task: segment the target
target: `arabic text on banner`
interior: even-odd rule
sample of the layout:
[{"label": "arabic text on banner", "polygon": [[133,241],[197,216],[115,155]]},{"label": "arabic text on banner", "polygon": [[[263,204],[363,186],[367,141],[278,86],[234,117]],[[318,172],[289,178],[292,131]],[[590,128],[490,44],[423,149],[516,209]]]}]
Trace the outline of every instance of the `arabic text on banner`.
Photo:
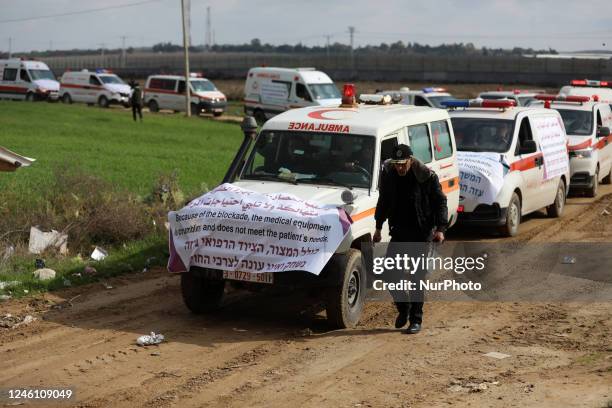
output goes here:
[{"label": "arabic text on banner", "polygon": [[170,259],[167,268],[172,272],[180,272],[195,266],[231,271],[264,272],[281,272],[287,270],[298,270],[310,272],[318,275],[338,247],[348,231],[350,222],[344,211],[339,208],[302,200],[295,196],[281,193],[263,194],[248,190],[229,184],[224,184],[191,202],[179,211],[169,213],[170,235]]},{"label": "arabic text on banner", "polygon": [[533,119],[533,125],[539,138],[541,149],[543,153],[544,169],[544,181],[565,174],[569,169],[569,161],[567,149],[567,137],[561,119],[559,118],[547,116]]},{"label": "arabic text on banner", "polygon": [[479,203],[488,204],[492,204],[503,187],[504,180],[504,165],[501,161],[501,157],[499,153],[482,152],[458,152],[457,156],[460,173],[460,194],[468,199],[474,200]]}]

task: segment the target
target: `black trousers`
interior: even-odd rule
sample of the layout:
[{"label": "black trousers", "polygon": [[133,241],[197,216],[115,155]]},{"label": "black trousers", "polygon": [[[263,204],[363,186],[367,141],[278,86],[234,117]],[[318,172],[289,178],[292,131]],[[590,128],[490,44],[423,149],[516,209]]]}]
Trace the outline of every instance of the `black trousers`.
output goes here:
[{"label": "black trousers", "polygon": [[[394,303],[399,313],[408,314],[409,322],[421,324],[423,319],[424,293],[420,288],[420,281],[425,279],[427,272],[426,266],[413,271],[408,271],[401,269],[393,271],[391,275],[391,281],[398,282],[405,279],[413,284],[414,289],[407,292],[395,290],[390,292],[394,300]],[[387,257],[393,257],[407,255],[412,258],[427,257],[430,242],[426,242],[427,238],[424,234],[421,234],[414,231],[403,231],[394,229],[387,252]]]},{"label": "black trousers", "polygon": [[137,121],[137,115],[139,116],[141,121],[142,121],[142,109],[140,105],[141,104],[132,104],[132,108],[133,118],[134,121]]}]

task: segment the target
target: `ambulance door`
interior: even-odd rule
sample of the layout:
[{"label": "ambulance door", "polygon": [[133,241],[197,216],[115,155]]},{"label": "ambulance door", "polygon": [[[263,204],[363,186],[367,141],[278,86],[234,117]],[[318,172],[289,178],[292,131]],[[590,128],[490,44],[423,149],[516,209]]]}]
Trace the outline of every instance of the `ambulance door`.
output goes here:
[{"label": "ambulance door", "polygon": [[454,141],[451,132],[452,127],[447,120],[436,121],[429,123],[432,140],[434,159],[431,168],[438,176],[442,190],[447,197],[449,213],[449,220],[452,224],[456,218],[456,212],[459,202],[459,172],[456,157]]},{"label": "ambulance door", "polygon": [[[531,122],[526,115],[521,118],[517,119],[515,130],[517,141],[514,160],[511,164],[511,171],[519,171],[521,175],[521,182],[519,187],[521,191],[522,200],[521,204],[522,214],[529,213],[545,206],[544,200],[545,194],[540,189],[544,179],[543,162],[543,156],[538,143],[534,137],[534,133]],[[536,146],[535,152],[528,149],[534,142]]]},{"label": "ambulance door", "polygon": [[[604,177],[611,174],[612,164],[612,136],[604,136],[600,137],[598,135],[596,141],[599,152],[598,152],[600,163],[600,177]],[[612,111],[608,105],[600,105],[596,113],[596,117],[597,131],[602,127],[608,127],[611,131],[612,119]]]},{"label": "ambulance door", "polygon": [[2,94],[6,96],[9,99],[25,99],[26,92],[22,88],[24,87],[18,87],[16,86],[18,74],[19,69],[15,67],[11,67],[7,65],[4,68],[2,76],[3,92]]},{"label": "ambulance door", "polygon": [[19,72],[19,76],[17,80],[17,83],[20,88],[29,89],[31,86],[31,80],[29,76],[29,74],[26,68],[22,66]]},{"label": "ambulance door", "polygon": [[[171,109],[178,111],[185,111],[186,85],[186,80],[178,80],[177,91],[176,95],[173,97],[171,102],[169,102],[172,107]],[[191,89],[191,96],[193,93],[193,89]],[[193,101],[193,95],[192,99]]]},{"label": "ambulance door", "polygon": [[[377,191],[379,190],[383,167],[383,163],[388,159],[392,158],[395,147],[399,144],[398,139],[401,132],[399,131],[386,135],[381,141],[379,147],[379,159],[378,178],[376,186]],[[385,222],[382,229],[381,233],[383,242],[386,242],[390,240],[390,238],[388,226],[388,222]]]},{"label": "ambulance door", "polygon": [[88,84],[86,86],[86,90],[84,98],[87,103],[96,103],[99,90],[101,89],[102,85],[100,81],[96,75],[90,75],[88,80]]},{"label": "ambulance door", "polygon": [[295,82],[294,91],[294,95],[292,95],[290,106],[289,108],[296,108],[309,106],[313,105],[313,99],[307,86],[303,83],[299,82]]}]

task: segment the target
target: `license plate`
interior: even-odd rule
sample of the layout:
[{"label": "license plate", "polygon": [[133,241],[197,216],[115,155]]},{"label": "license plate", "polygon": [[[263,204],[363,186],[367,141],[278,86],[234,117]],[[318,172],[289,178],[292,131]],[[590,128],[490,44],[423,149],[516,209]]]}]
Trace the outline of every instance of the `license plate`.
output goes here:
[{"label": "license plate", "polygon": [[274,280],[273,273],[268,272],[256,273],[240,271],[223,271],[223,278],[225,279],[243,281],[259,283],[272,284]]},{"label": "license plate", "polygon": [[223,112],[223,109],[217,108],[219,109],[213,109],[213,112]]}]

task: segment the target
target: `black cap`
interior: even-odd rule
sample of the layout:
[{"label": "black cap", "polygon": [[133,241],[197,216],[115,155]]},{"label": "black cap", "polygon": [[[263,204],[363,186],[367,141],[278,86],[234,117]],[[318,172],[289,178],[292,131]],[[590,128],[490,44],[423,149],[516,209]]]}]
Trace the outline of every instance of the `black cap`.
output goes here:
[{"label": "black cap", "polygon": [[390,159],[390,163],[404,163],[413,156],[413,151],[409,146],[404,144],[400,144],[394,148],[394,150]]}]

